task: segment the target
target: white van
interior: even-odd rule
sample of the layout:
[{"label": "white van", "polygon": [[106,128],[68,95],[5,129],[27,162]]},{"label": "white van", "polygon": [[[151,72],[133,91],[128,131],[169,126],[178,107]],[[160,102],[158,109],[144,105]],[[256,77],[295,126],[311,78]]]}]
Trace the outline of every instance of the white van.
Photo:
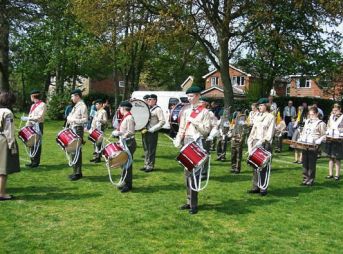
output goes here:
[{"label": "white van", "polygon": [[163,111],[166,122],[164,126],[162,127],[165,129],[170,129],[169,118],[170,114],[169,110],[171,102],[172,103],[188,102],[187,96],[185,92],[179,91],[134,91],[131,96],[131,99],[138,99],[143,100],[144,95],[156,94],[157,96],[157,105],[160,106]]}]

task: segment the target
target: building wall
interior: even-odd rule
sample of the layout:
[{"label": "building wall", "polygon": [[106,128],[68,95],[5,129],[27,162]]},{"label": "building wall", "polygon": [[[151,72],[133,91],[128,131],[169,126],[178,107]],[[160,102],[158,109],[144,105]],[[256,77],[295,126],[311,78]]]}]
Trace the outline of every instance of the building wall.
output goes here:
[{"label": "building wall", "polygon": [[[229,71],[230,77],[239,76],[243,76],[245,80],[244,83],[245,85],[243,86],[239,85],[237,86],[243,90],[246,90],[249,86],[252,80],[251,77],[249,77],[234,69],[230,68],[229,67]],[[217,77],[218,79],[218,86],[219,88],[223,88],[223,83],[219,71],[216,71],[216,72],[206,78],[205,83],[205,89],[208,89],[212,87],[211,84],[211,78],[213,77]]]}]

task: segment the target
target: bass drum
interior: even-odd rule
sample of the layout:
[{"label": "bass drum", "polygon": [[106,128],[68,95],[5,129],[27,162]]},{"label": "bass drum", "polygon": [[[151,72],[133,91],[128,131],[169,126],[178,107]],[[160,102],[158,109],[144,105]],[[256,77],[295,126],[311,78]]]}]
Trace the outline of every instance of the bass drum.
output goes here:
[{"label": "bass drum", "polygon": [[185,103],[179,103],[173,108],[170,114],[170,118],[169,120],[170,124],[170,128],[176,133],[178,132],[180,121],[181,112],[182,112],[184,106],[188,104]]},{"label": "bass drum", "polygon": [[150,111],[149,107],[143,100],[135,99],[131,101],[132,106],[131,113],[134,118],[135,122],[135,130],[137,131],[141,130],[146,127],[149,121],[150,117]]}]

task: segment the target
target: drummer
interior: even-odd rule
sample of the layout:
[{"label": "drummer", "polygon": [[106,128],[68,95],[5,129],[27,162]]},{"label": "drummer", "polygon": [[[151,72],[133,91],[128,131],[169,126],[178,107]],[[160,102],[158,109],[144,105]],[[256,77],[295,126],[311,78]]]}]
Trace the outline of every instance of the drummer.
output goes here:
[{"label": "drummer", "polygon": [[[144,129],[141,133],[142,141],[142,145],[144,153],[143,158],[145,158],[145,154],[147,153],[146,136],[146,132]],[[148,102],[149,102],[150,94],[147,94],[143,96],[143,101],[148,105],[149,105]],[[139,170],[145,171],[146,168],[144,167]]]},{"label": "drummer", "polygon": [[[312,106],[309,110],[308,117],[310,118],[305,121],[305,124],[298,141],[312,145],[320,145],[325,138],[326,129],[326,125],[323,121],[318,118],[318,111],[317,107]],[[316,171],[316,164],[318,153],[317,147],[312,149],[305,149],[302,151],[303,173],[303,180],[302,185],[311,186],[314,184],[315,177]]]},{"label": "drummer", "polygon": [[[95,129],[101,130],[100,131],[104,132],[108,119],[107,113],[103,107],[103,99],[99,99],[94,102],[96,110],[96,112],[92,120],[91,127],[88,133],[92,133]],[[102,142],[99,144],[94,143],[94,149],[95,157],[89,161],[91,162],[100,163],[101,161],[102,147]]]},{"label": "drummer", "polygon": [[[254,118],[254,122],[247,142],[248,144],[248,149],[249,155],[251,154],[253,149],[256,147],[262,146],[266,150],[272,153],[272,142],[274,134],[275,128],[275,118],[273,114],[269,113],[269,106],[267,98],[262,98],[257,102],[258,106],[259,112]],[[267,195],[267,189],[261,189],[259,185],[258,187],[258,183],[259,173],[261,182],[265,182],[267,175],[267,166],[266,166],[257,172],[257,170],[253,170],[252,188],[247,192],[252,194],[255,193],[259,193],[263,196]]]},{"label": "drummer", "polygon": [[[84,125],[87,124],[88,118],[88,114],[87,107],[83,100],[82,99],[82,93],[80,89],[76,89],[71,92],[71,99],[74,104],[75,104],[72,110],[68,116],[67,119],[67,126],[75,131],[75,132],[82,140],[83,144]],[[73,172],[69,177],[71,181],[75,181],[81,179],[83,175],[82,174],[82,145],[80,151],[79,156],[77,161],[73,166]],[[76,154],[74,154],[76,153],[72,154],[72,160]]]},{"label": "drummer", "polygon": [[[200,96],[201,88],[197,86],[191,86],[186,92],[190,104],[185,105],[180,117],[180,124],[178,132],[176,137],[174,141],[174,146],[179,148],[183,145],[187,144],[193,141],[199,142],[201,146],[204,142],[204,138],[210,133],[211,127],[211,121],[209,111],[199,102]],[[182,210],[189,209],[189,214],[196,214],[198,211],[198,192],[192,190],[189,185],[189,178],[194,187],[194,178],[190,175],[188,170],[185,167],[184,171],[185,175],[185,179],[187,191],[187,202],[179,208]],[[198,174],[197,178],[201,177]]]},{"label": "drummer", "polygon": [[[334,178],[337,182],[340,178],[341,159],[343,158],[343,143],[339,141],[329,141],[331,142],[326,142],[324,151],[328,155],[329,159],[329,175],[325,178],[330,179]],[[327,132],[325,133],[329,136],[333,138],[338,138],[336,140],[343,139],[343,115],[341,111],[341,106],[336,103],[333,107],[332,112],[329,119],[327,127]],[[335,176],[333,176],[333,168],[335,165]]]},{"label": "drummer", "polygon": [[[35,89],[31,91],[30,96],[31,102],[33,103],[31,106],[28,117],[22,117],[21,119],[25,121],[27,121],[26,126],[33,126],[34,128],[40,136],[40,140],[37,145],[39,146],[37,151],[31,159],[31,163],[27,164],[26,165],[26,166],[31,168],[35,168],[39,166],[41,157],[42,145],[43,128],[44,120],[47,109],[46,104],[42,101],[39,99],[40,95],[40,91],[36,89]],[[33,149],[37,149],[36,147],[32,147],[30,152],[34,154]]]},{"label": "drummer", "polygon": [[[122,101],[119,106],[120,113],[124,116],[123,117],[116,130],[112,132],[113,136],[120,137],[126,144],[130,152],[133,160],[133,155],[136,149],[135,130],[135,121],[131,113],[132,105],[129,101]],[[122,193],[128,192],[132,190],[132,164],[127,170],[127,174],[123,168],[122,177],[126,177],[123,180],[125,185],[121,186],[118,186]]]},{"label": "drummer", "polygon": [[145,155],[144,168],[143,168],[145,172],[151,172],[154,170],[156,153],[158,138],[158,131],[162,128],[165,123],[164,115],[162,110],[157,104],[157,95],[151,94],[148,99],[148,103],[150,110],[150,118],[149,122],[147,126],[147,131],[144,136],[146,148]]}]

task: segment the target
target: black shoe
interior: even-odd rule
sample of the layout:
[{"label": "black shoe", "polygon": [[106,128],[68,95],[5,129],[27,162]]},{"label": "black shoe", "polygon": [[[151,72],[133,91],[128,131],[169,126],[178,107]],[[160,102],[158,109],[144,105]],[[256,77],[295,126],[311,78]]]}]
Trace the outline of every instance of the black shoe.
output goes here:
[{"label": "black shoe", "polygon": [[153,171],[153,169],[151,168],[149,169],[145,169],[145,172],[148,173]]},{"label": "black shoe", "polygon": [[185,204],[183,205],[178,209],[183,210],[190,209],[191,208],[189,204]]},{"label": "black shoe", "polygon": [[258,189],[250,189],[252,190],[248,190],[247,193],[251,194],[255,194],[260,193],[260,190]]},{"label": "black shoe", "polygon": [[314,182],[307,182],[306,185],[307,186],[309,187],[314,185]]},{"label": "black shoe", "polygon": [[27,167],[31,167],[32,165],[32,163],[29,163],[24,165]]},{"label": "black shoe", "polygon": [[236,172],[236,169],[233,169],[229,172],[234,173]]},{"label": "black shoe", "polygon": [[36,168],[40,166],[37,164],[33,164],[29,167],[32,168]]},{"label": "black shoe", "polygon": [[219,157],[214,160],[218,161],[222,161],[220,160],[223,158]]},{"label": "black shoe", "polygon": [[226,158],[224,157],[220,159],[220,161],[225,162],[226,160]]},{"label": "black shoe", "polygon": [[341,180],[340,179],[340,176],[336,176],[333,178],[337,181]]},{"label": "black shoe", "polygon": [[70,178],[71,181],[76,181],[82,178],[82,174],[74,174],[76,175],[72,175]]},{"label": "black shoe", "polygon": [[121,193],[125,193],[131,191],[132,189],[133,188],[126,185],[121,189]]},{"label": "black shoe", "polygon": [[198,213],[198,209],[196,207],[194,208],[190,208],[189,213],[192,214],[197,214]]},{"label": "black shoe", "polygon": [[235,172],[234,170],[234,174],[240,174],[240,170],[236,170]]},{"label": "black shoe", "polygon": [[147,169],[144,167],[139,169],[141,171],[145,171]]},{"label": "black shoe", "polygon": [[101,163],[101,159],[99,158],[98,158],[93,162],[97,163]]},{"label": "black shoe", "polygon": [[90,160],[90,162],[94,162],[98,159],[94,158]]},{"label": "black shoe", "polygon": [[332,179],[333,177],[333,175],[330,175],[326,176],[326,179]]},{"label": "black shoe", "polygon": [[266,191],[261,191],[260,194],[262,196],[266,196],[267,195],[267,191],[265,190]]}]

